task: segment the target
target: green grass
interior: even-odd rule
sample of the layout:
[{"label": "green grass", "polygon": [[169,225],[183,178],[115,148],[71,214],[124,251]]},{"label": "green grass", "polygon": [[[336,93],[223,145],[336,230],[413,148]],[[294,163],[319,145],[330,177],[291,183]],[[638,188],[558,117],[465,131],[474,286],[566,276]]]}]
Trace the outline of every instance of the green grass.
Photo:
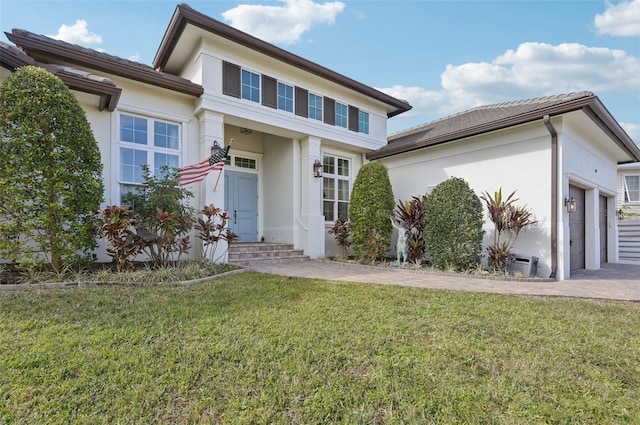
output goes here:
[{"label": "green grass", "polygon": [[244,272],[193,286],[124,286],[11,291],[0,291],[0,423],[146,424],[151,423],[274,423],[278,424],[359,423],[626,424],[640,419],[640,305],[630,303],[480,294],[287,278]]}]

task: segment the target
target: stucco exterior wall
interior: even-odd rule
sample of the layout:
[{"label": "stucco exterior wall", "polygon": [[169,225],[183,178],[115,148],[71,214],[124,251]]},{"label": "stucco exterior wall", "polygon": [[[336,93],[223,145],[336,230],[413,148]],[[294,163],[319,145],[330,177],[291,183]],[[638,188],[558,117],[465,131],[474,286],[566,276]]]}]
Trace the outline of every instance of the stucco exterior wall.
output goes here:
[{"label": "stucco exterior wall", "polygon": [[[503,197],[515,191],[520,205],[526,204],[540,224],[521,233],[514,249],[519,254],[538,256],[538,272],[540,276],[548,277],[551,271],[550,244],[551,210],[550,190],[551,186],[551,146],[549,134],[541,122],[452,142],[446,145],[416,151],[381,160],[388,168],[396,200],[410,200],[412,196],[419,196],[451,177],[463,178],[478,196],[487,191],[491,194],[502,188]],[[485,215],[485,245],[493,242],[493,225]]]}]

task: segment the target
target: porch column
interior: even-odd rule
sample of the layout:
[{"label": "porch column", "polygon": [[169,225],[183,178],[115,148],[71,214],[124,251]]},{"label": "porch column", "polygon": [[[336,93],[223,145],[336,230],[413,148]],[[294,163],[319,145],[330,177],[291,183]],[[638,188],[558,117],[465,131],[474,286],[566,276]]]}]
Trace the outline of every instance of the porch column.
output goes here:
[{"label": "porch column", "polygon": [[324,217],[322,213],[322,185],[323,179],[314,177],[313,172],[313,166],[316,160],[322,162],[321,148],[321,138],[310,136],[301,140],[301,159],[300,164],[301,200],[300,223],[302,228],[300,232],[300,241],[301,247],[310,258],[319,258],[324,257],[325,253]]},{"label": "porch column", "polygon": [[[221,148],[225,148],[226,142],[224,139],[224,115],[205,109],[198,116],[200,133],[199,144],[199,161],[210,156],[214,142],[217,142]],[[208,174],[206,178],[198,185],[198,198],[202,204],[195,207],[199,210],[206,205],[212,204],[216,207],[225,209],[224,200],[225,202],[225,188],[224,175],[219,171],[214,170]],[[225,262],[228,260],[226,252],[227,250],[227,245],[225,241],[220,241],[215,254],[217,258],[223,251],[226,255],[218,261]]]}]

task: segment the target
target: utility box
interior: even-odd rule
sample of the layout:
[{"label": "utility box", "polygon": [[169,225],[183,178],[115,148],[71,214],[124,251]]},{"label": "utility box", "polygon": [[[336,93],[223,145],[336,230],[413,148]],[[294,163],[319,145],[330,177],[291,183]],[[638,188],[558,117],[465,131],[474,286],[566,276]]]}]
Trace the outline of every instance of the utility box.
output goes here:
[{"label": "utility box", "polygon": [[512,262],[509,268],[509,272],[518,272],[522,273],[525,277],[535,276],[537,272],[538,257],[525,255],[515,254]]}]

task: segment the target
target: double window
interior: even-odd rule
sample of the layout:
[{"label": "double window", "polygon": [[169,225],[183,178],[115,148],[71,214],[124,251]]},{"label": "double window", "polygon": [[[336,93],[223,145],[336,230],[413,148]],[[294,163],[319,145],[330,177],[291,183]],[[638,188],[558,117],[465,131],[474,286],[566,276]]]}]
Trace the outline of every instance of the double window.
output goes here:
[{"label": "double window", "polygon": [[349,206],[350,192],[350,160],[332,155],[323,155],[323,212],[326,222],[333,222],[340,217],[347,219]]},{"label": "double window", "polygon": [[360,133],[369,134],[369,116],[368,112],[358,111],[358,130]]},{"label": "double window", "polygon": [[640,202],[640,175],[624,175],[624,203]]},{"label": "double window", "polygon": [[335,125],[345,128],[349,127],[348,126],[348,109],[347,105],[336,102],[335,105]]},{"label": "double window", "polygon": [[323,101],[322,96],[317,95],[309,92],[308,97],[308,116],[309,118],[321,121],[323,120],[323,107],[322,109]]},{"label": "double window", "polygon": [[163,167],[179,168],[180,128],[178,124],[127,114],[119,114],[119,173],[120,193],[121,197],[130,192],[134,191],[136,187],[144,182],[143,173],[143,166],[147,165],[152,173],[157,176],[161,175]]},{"label": "double window", "polygon": [[294,87],[278,81],[277,91],[278,101],[278,109],[282,110],[293,113],[294,97]]},{"label": "double window", "polygon": [[242,69],[242,98],[258,103],[260,102],[260,77],[258,74]]}]

